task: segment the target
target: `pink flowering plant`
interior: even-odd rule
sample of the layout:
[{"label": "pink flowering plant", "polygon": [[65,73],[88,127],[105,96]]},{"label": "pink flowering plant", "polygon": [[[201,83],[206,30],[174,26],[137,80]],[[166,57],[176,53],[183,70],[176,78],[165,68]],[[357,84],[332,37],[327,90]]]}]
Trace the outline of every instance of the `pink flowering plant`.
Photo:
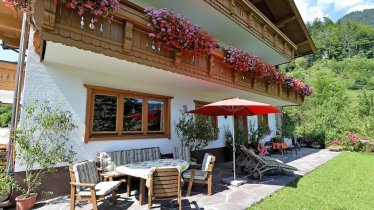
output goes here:
[{"label": "pink flowering plant", "polygon": [[210,50],[215,48],[217,44],[217,40],[212,37],[209,33],[200,29],[198,25],[193,23],[185,17],[184,17],[165,8],[159,9],[150,8],[146,8],[144,12],[147,17],[149,22],[148,25],[153,31],[148,35],[154,40],[157,47],[162,46],[167,50],[175,53],[180,52],[180,53],[198,55],[204,53],[208,53]]},{"label": "pink flowering plant", "polygon": [[258,148],[259,155],[264,156],[268,154],[269,154],[264,144],[260,144],[259,143]]},{"label": "pink flowering plant", "polygon": [[[89,13],[96,16],[109,17],[110,13],[118,11],[120,5],[119,0],[54,0],[56,4],[57,3],[60,3],[64,5],[68,9],[77,10],[79,15],[82,15],[86,13]],[[3,0],[7,5],[17,10],[25,10],[36,0]]]},{"label": "pink flowering plant", "polygon": [[28,11],[28,9],[30,6],[34,1],[35,0],[2,0],[5,4],[13,9],[17,10]]},{"label": "pink flowering plant", "polygon": [[224,54],[224,62],[230,66],[232,68],[241,71],[247,72],[251,72],[253,73],[257,63],[259,60],[256,56],[249,52],[236,49],[236,48],[229,46],[230,47],[225,47],[223,48]]},{"label": "pink flowering plant", "polygon": [[302,81],[298,79],[291,77],[286,77],[283,84],[285,88],[289,89],[288,90],[296,92],[301,94],[304,96],[308,96],[312,94],[313,93],[313,89]]},{"label": "pink flowering plant", "polygon": [[119,0],[54,0],[58,3],[60,3],[64,4],[67,9],[77,10],[79,15],[81,16],[85,14],[85,13],[89,13],[96,16],[109,17],[110,13],[113,12],[117,12],[119,8],[120,2],[119,4]]},{"label": "pink flowering plant", "polygon": [[342,134],[335,136],[332,140],[328,140],[327,145],[329,148],[333,148],[340,147],[341,149],[353,151],[358,151],[360,146],[360,142],[359,140],[364,138],[362,136],[352,132],[347,134]]},{"label": "pink flowering plant", "polygon": [[263,80],[268,83],[273,82],[279,85],[283,84],[286,78],[284,73],[279,71],[271,64],[267,64],[250,52],[241,50],[235,48],[230,46],[230,47],[223,47],[224,55],[224,61],[230,68],[235,69],[239,71],[243,71],[248,73],[251,78],[259,78]]}]

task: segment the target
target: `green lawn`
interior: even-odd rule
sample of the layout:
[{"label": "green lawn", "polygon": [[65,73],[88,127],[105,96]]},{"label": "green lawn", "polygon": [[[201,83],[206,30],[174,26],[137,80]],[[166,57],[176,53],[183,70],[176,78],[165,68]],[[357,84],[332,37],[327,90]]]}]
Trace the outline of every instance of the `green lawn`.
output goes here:
[{"label": "green lawn", "polygon": [[344,152],[336,157],[332,160],[308,174],[297,182],[280,190],[270,197],[265,199],[261,202],[250,209],[257,210],[262,210],[285,209],[289,210],[296,209],[330,209],[334,210],[353,209],[374,209],[374,154],[360,153]]}]

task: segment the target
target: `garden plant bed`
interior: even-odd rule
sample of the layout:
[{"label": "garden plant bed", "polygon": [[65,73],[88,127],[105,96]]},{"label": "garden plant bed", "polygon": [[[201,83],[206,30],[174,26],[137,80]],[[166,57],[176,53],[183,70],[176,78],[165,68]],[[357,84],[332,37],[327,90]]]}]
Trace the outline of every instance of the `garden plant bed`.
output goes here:
[{"label": "garden plant bed", "polygon": [[374,155],[366,153],[343,152],[335,158],[304,177],[282,189],[273,195],[265,199],[261,202],[249,209],[339,209],[370,209],[374,204],[374,197],[372,193],[374,186],[374,171],[370,169],[374,168]]}]

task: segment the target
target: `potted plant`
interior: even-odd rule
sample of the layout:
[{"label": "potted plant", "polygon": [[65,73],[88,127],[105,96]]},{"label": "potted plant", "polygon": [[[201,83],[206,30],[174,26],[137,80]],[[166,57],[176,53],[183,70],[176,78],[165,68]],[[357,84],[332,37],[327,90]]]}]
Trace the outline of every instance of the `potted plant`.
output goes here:
[{"label": "potted plant", "polygon": [[13,179],[9,176],[8,176],[4,173],[0,173],[0,205],[1,203],[3,207],[7,202],[10,206],[11,202],[9,200],[12,188],[14,184],[14,183]]},{"label": "potted plant", "polygon": [[[42,177],[48,173],[54,173],[57,165],[65,164],[73,161],[75,153],[72,149],[72,146],[68,146],[69,140],[69,136],[73,130],[77,127],[73,122],[72,115],[69,111],[64,111],[60,108],[52,108],[48,101],[41,102],[36,101],[28,105],[26,105],[22,111],[20,127],[15,131],[17,150],[17,160],[25,171],[25,177],[22,182],[17,183],[17,188],[22,194],[15,199],[18,210],[26,210],[30,209],[35,205],[36,201],[38,187],[42,184]],[[42,192],[48,195],[51,192]]]},{"label": "potted plant", "polygon": [[250,147],[255,151],[257,151],[259,144],[260,140],[269,132],[268,126],[263,123],[260,123],[259,121],[257,128],[256,128],[254,123],[250,122],[249,123],[249,139]]},{"label": "potted plant", "polygon": [[183,109],[181,111],[181,116],[179,119],[178,123],[175,123],[176,128],[176,132],[181,141],[182,147],[189,147],[193,156],[196,151],[201,150],[207,146],[209,142],[213,141],[217,139],[219,133],[219,129],[213,126],[213,125],[202,118],[198,117],[194,118],[193,114],[187,113],[187,107],[183,105]]},{"label": "potted plant", "polygon": [[[233,141],[233,137],[231,132],[227,126],[224,127],[225,133],[224,132],[225,146],[225,159],[227,162],[233,160],[233,147],[232,143]],[[235,141],[236,145],[240,145],[244,143],[244,134],[243,130],[237,130],[235,133]]]}]

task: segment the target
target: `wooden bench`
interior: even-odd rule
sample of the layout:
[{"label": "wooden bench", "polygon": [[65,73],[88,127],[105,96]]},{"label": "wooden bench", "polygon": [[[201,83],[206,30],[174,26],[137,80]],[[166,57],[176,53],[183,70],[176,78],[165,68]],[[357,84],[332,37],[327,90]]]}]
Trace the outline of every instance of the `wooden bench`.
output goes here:
[{"label": "wooden bench", "polygon": [[108,179],[113,182],[114,178],[127,176],[127,180],[122,178],[121,182],[127,182],[127,195],[130,196],[131,194],[131,177],[124,174],[119,173],[115,171],[116,167],[123,165],[128,164],[147,161],[151,161],[161,159],[160,147],[152,147],[150,148],[134,149],[128,150],[116,151],[106,152],[102,152],[98,154],[98,167],[101,172],[100,177],[103,177],[104,179]]}]

